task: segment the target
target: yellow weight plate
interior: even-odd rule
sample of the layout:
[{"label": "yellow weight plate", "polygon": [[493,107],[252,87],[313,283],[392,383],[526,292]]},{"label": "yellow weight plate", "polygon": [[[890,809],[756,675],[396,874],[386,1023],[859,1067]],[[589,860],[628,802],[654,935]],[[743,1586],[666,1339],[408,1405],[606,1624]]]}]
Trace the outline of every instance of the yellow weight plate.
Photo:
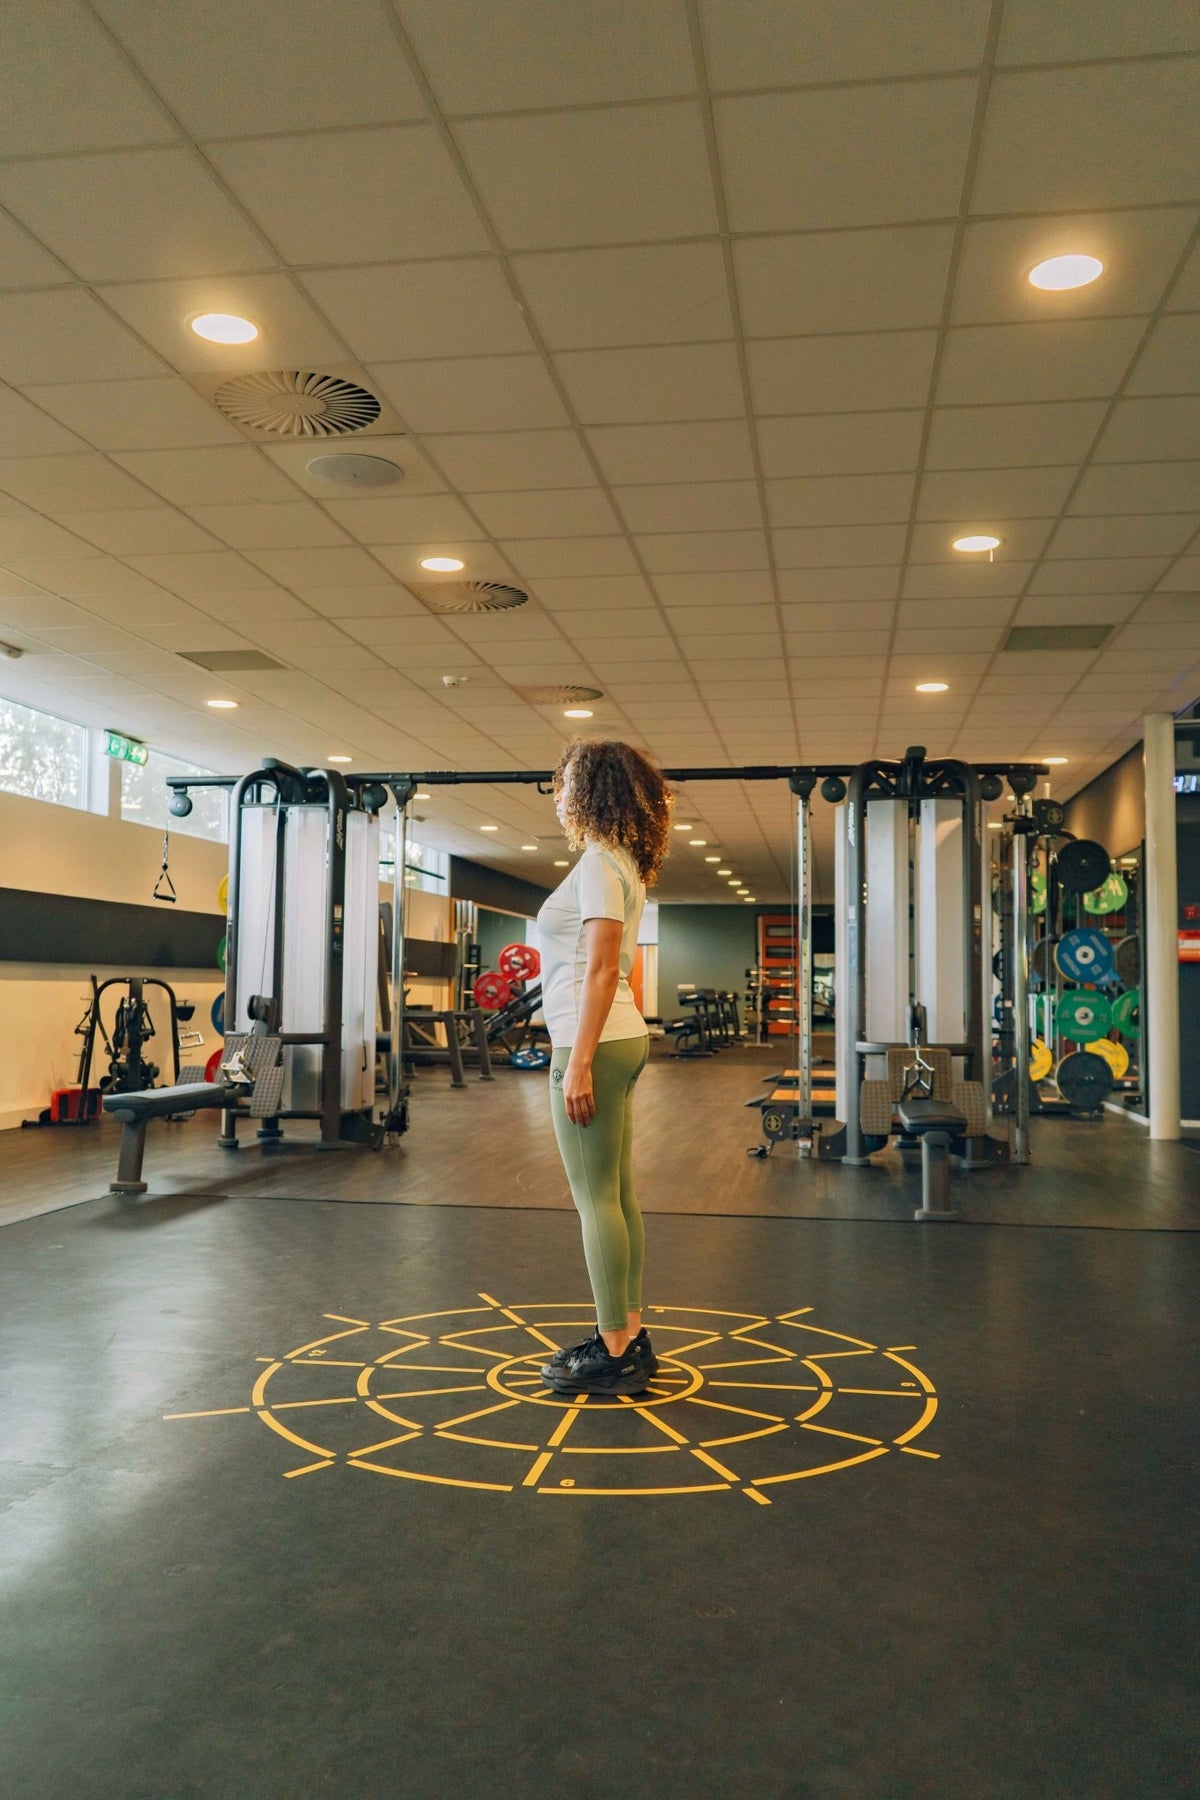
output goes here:
[{"label": "yellow weight plate", "polygon": [[229,887],[229,878],[227,873],[220,881],[217,892],[218,904],[223,911],[227,911],[228,907]]},{"label": "yellow weight plate", "polygon": [[1031,1047],[1030,1064],[1030,1076],[1033,1081],[1040,1082],[1048,1076],[1053,1065],[1053,1056],[1048,1046],[1040,1039],[1035,1039]]},{"label": "yellow weight plate", "polygon": [[1129,1054],[1124,1045],[1109,1038],[1101,1038],[1085,1045],[1088,1051],[1103,1058],[1108,1064],[1116,1081],[1122,1079],[1128,1071],[1130,1060]]}]

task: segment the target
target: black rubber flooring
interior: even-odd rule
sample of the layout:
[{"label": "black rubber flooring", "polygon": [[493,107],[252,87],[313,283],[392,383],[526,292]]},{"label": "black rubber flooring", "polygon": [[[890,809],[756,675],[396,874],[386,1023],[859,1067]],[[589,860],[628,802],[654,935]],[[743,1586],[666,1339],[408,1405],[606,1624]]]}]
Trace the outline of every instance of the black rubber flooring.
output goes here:
[{"label": "black rubber flooring", "polygon": [[4,1790],[23,1800],[103,1800],[489,1797],[690,1800],[1137,1800],[1195,1793],[1197,1496],[1194,1472],[1200,1243],[1194,1232],[934,1229],[887,1223],[657,1213],[648,1219],[651,1321],[664,1361],[661,1388],[641,1407],[546,1406],[527,1378],[543,1348],[588,1315],[575,1219],[564,1211],[173,1195],[129,1209],[105,1198],[9,1226],[0,1236],[5,1508],[1,1539]]}]

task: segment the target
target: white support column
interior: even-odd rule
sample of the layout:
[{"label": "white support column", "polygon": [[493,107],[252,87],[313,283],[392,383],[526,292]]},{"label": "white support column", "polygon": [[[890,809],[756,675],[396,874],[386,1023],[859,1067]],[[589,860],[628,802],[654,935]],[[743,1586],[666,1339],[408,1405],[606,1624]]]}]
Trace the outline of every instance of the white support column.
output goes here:
[{"label": "white support column", "polygon": [[1145,1015],[1148,1027],[1142,1040],[1148,1066],[1150,1097],[1150,1138],[1178,1139],[1180,1135],[1180,1041],[1178,963],[1178,922],[1174,718],[1166,712],[1144,717],[1144,759],[1146,839],[1145,919],[1147,989]]}]

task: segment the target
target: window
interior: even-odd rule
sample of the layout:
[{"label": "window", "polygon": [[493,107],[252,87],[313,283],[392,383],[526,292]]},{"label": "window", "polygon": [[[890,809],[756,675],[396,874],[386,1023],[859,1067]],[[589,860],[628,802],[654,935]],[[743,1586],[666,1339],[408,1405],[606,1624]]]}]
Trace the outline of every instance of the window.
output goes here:
[{"label": "window", "polygon": [[84,727],[9,700],[0,699],[0,789],[26,797],[81,808],[86,807],[87,734]]},{"label": "window", "polygon": [[218,841],[227,841],[227,795],[224,789],[195,788],[190,791],[194,811],[182,819],[169,814],[168,807],[172,792],[166,785],[166,776],[201,776],[212,772],[151,749],[148,762],[142,766],[126,763],[121,764],[121,816],[123,820]]},{"label": "window", "polygon": [[[448,894],[449,854],[416,842],[410,837],[406,845],[405,886],[443,894]],[[394,830],[380,829],[380,880],[389,883],[393,881],[396,840]]]}]

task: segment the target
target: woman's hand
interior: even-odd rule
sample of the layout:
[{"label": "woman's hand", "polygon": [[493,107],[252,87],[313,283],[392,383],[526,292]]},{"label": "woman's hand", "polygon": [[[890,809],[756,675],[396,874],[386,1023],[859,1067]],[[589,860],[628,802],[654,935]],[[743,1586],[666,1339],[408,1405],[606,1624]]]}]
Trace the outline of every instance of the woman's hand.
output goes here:
[{"label": "woman's hand", "polygon": [[596,1112],[591,1066],[578,1066],[569,1061],[563,1078],[562,1091],[568,1119],[573,1123],[586,1127],[595,1116]]}]

